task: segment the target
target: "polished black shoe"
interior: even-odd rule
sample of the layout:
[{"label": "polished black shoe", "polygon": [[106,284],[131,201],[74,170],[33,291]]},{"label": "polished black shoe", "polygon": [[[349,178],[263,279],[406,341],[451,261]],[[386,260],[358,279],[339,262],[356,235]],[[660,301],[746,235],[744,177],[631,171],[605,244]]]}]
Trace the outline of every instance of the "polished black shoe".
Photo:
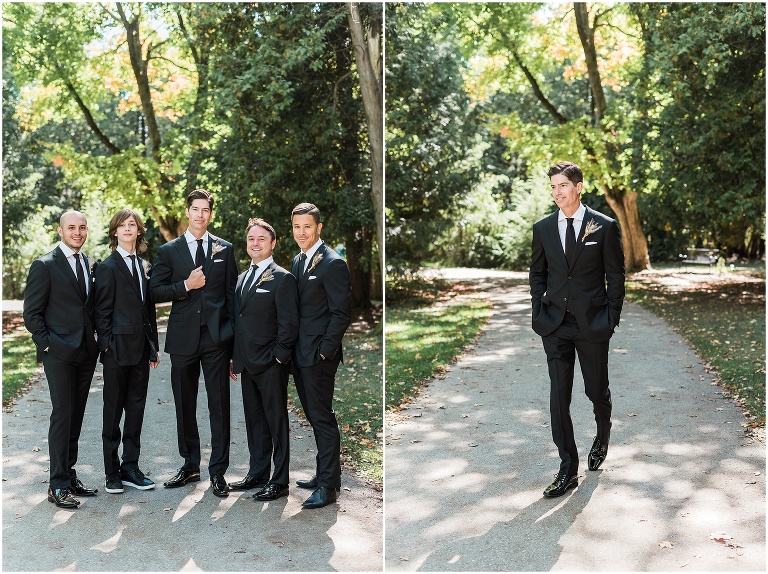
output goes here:
[{"label": "polished black shoe", "polygon": [[310,480],[297,480],[296,482],[297,486],[301,488],[313,490],[318,487],[317,477],[313,476]]},{"label": "polished black shoe", "polygon": [[302,505],[305,508],[320,508],[329,505],[337,500],[337,489],[325,487],[318,487]]},{"label": "polished black shoe", "polygon": [[200,480],[200,474],[199,469],[195,470],[192,470],[181,468],[174,477],[164,483],[165,488],[175,488],[183,486],[190,482],[196,482]]},{"label": "polished black shoe", "polygon": [[598,470],[604,461],[607,455],[608,445],[602,443],[596,436],[588,456],[588,468],[593,471]]},{"label": "polished black shoe", "polygon": [[289,485],[285,484],[271,483],[264,488],[252,496],[254,499],[260,501],[268,501],[277,499],[288,495],[289,489]]},{"label": "polished black shoe", "polygon": [[123,493],[124,491],[123,484],[117,471],[111,475],[108,475],[105,480],[105,489],[107,493]]},{"label": "polished black shoe", "polygon": [[89,487],[83,484],[79,478],[71,478],[71,484],[69,488],[70,492],[74,495],[81,496],[94,496],[98,493],[98,489]]},{"label": "polished black shoe", "polygon": [[223,474],[215,474],[210,477],[212,492],[215,496],[220,497],[227,497],[229,493],[229,487],[227,484]]},{"label": "polished black shoe", "polygon": [[555,481],[546,488],[542,494],[546,497],[558,497],[564,495],[568,489],[575,488],[578,484],[577,475],[568,476],[568,474],[564,472],[560,472],[555,476]]},{"label": "polished black shoe", "polygon": [[247,475],[244,479],[230,483],[229,484],[229,488],[232,490],[247,490],[255,488],[263,489],[265,487],[270,483],[267,479],[260,479],[256,477],[251,475]]},{"label": "polished black shoe", "polygon": [[147,478],[141,470],[137,468],[138,469],[126,470],[120,469],[120,477],[123,484],[140,490],[145,490],[154,489],[155,483],[151,480]]},{"label": "polished black shoe", "polygon": [[50,488],[48,490],[48,501],[54,503],[57,507],[64,508],[77,509],[81,502],[72,496],[69,488],[54,489]]}]

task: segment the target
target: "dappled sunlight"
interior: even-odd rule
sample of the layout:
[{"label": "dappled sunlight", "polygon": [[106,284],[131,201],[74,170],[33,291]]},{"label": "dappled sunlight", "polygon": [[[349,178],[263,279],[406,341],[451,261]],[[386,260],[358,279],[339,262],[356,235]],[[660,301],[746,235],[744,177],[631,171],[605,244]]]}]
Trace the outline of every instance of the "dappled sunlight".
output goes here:
[{"label": "dappled sunlight", "polygon": [[180,569],[180,571],[184,572],[195,571],[203,571],[203,569],[198,566],[195,562],[194,559],[190,558],[188,562],[183,565]]},{"label": "dappled sunlight", "polygon": [[137,513],[138,507],[128,504],[123,504],[121,507],[118,515],[120,519],[128,517]]},{"label": "dappled sunlight", "polygon": [[438,466],[432,470],[423,469],[419,475],[420,481],[432,481],[443,480],[455,475],[463,472],[468,467],[468,462],[463,459],[436,459],[432,461],[431,466]]},{"label": "dappled sunlight", "polygon": [[387,502],[386,509],[387,520],[394,522],[398,521],[403,522],[416,522],[429,519],[437,509],[439,502],[435,501],[433,502],[419,495],[413,495],[409,496],[401,496],[391,502]]},{"label": "dappled sunlight", "polygon": [[662,449],[664,453],[679,456],[683,456],[691,458],[705,454],[708,450],[707,446],[699,445],[695,445],[688,443],[668,443],[663,445]]},{"label": "dappled sunlight", "polygon": [[220,502],[211,515],[211,520],[214,522],[218,520],[224,516],[240,498],[244,494],[248,494],[241,492],[236,493],[234,492],[230,492],[229,496],[220,500]]},{"label": "dappled sunlight", "polygon": [[116,534],[110,538],[99,544],[93,546],[89,549],[100,551],[106,553],[111,552],[115,550],[125,528],[125,526],[121,526]]},{"label": "dappled sunlight", "polygon": [[451,397],[448,402],[455,404],[461,404],[466,403],[470,401],[469,397],[465,395],[457,395],[452,397]]},{"label": "dappled sunlight", "polygon": [[207,482],[200,481],[196,486],[193,492],[184,497],[179,504],[173,517],[171,522],[175,522],[184,516],[200,502],[209,486]]},{"label": "dappled sunlight", "polygon": [[74,515],[77,510],[61,509],[55,511],[52,517],[48,528],[51,529],[66,524]]}]

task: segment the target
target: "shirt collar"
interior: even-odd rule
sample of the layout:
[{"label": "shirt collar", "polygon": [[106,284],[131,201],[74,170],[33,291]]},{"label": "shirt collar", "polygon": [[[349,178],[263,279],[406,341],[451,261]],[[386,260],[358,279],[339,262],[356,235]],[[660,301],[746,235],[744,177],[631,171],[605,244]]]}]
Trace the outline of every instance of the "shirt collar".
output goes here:
[{"label": "shirt collar", "polygon": [[72,257],[75,253],[73,250],[62,242],[60,242],[59,246],[61,250],[67,258],[68,258]]},{"label": "shirt collar", "polygon": [[126,258],[132,255],[137,255],[135,252],[131,253],[126,250],[119,245],[116,247],[116,251],[124,258]]},{"label": "shirt collar", "polygon": [[306,258],[308,263],[312,258],[314,254],[319,248],[323,243],[323,239],[319,239],[306,253]]},{"label": "shirt collar", "polygon": [[[271,256],[255,265],[257,265],[256,273],[258,274],[267,268],[273,261],[273,257]],[[252,264],[253,266],[253,261]]]},{"label": "shirt collar", "polygon": [[[184,234],[187,243],[189,244],[197,241],[198,237],[197,239],[188,229]],[[208,241],[208,237],[209,233],[206,231],[202,237],[204,244],[207,245]]]},{"label": "shirt collar", "polygon": [[[579,207],[573,215],[574,220],[583,221],[586,209],[585,205],[581,202]],[[563,212],[559,209],[558,216],[558,223],[567,219],[567,218]]]}]

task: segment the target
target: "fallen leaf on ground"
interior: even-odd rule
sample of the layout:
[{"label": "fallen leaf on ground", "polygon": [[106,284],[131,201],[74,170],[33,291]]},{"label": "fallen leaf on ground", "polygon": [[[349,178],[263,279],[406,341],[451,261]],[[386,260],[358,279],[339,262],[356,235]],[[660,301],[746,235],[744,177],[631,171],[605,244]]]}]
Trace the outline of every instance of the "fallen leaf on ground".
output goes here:
[{"label": "fallen leaf on ground", "polygon": [[662,548],[672,548],[675,544],[675,542],[669,541],[662,541],[657,544]]},{"label": "fallen leaf on ground", "polygon": [[635,417],[638,415],[635,413],[627,413],[627,416],[630,417]]},{"label": "fallen leaf on ground", "polygon": [[476,447],[479,445],[476,443],[469,443],[468,447]]},{"label": "fallen leaf on ground", "polygon": [[710,538],[712,539],[719,542],[724,542],[727,540],[731,540],[734,539],[730,535],[721,532],[711,533]]},{"label": "fallen leaf on ground", "polygon": [[467,414],[461,414],[461,416],[460,414],[461,418],[467,418],[470,416]]},{"label": "fallen leaf on ground", "polygon": [[38,446],[36,446],[32,448],[33,452],[38,452],[42,449]]}]

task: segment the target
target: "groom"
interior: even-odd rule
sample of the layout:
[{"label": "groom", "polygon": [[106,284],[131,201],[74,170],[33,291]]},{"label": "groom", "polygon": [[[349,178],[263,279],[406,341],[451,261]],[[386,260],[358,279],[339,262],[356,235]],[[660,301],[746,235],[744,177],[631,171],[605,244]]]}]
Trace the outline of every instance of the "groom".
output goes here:
[{"label": "groom", "polygon": [[578,354],[587,396],[592,403],[598,430],[588,457],[588,469],[597,470],[606,458],[610,435],[612,407],[607,368],[609,340],[619,322],[625,291],[623,253],[619,228],[616,221],[583,205],[580,200],[583,184],[583,173],[578,165],[568,162],[561,162],[549,168],[552,196],[559,210],[536,222],[533,227],[532,258],[529,277],[532,300],[532,324],[534,331],[542,337],[551,382],[550,409],[553,439],[559,451],[561,465],[554,482],[544,490],[544,497],[556,497],[577,486],[578,456],[569,408],[572,394],[575,359]]}]

